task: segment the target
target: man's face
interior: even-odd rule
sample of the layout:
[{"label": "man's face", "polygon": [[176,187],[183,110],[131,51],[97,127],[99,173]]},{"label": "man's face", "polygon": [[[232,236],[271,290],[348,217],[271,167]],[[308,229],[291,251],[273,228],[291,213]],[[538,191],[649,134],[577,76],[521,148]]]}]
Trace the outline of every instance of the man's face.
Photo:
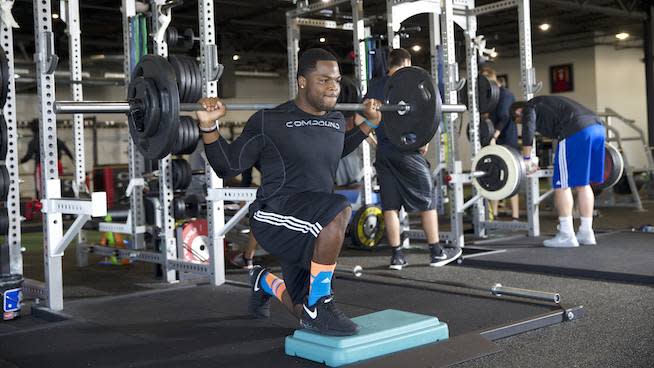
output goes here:
[{"label": "man's face", "polygon": [[340,81],[341,77],[337,61],[318,61],[316,65],[316,69],[306,77],[300,76],[300,86],[305,85],[307,99],[310,104],[319,111],[327,111],[331,110],[335,107],[340,91]]},{"label": "man's face", "polygon": [[522,108],[519,108],[515,110],[513,118],[515,123],[517,124],[521,124],[522,122]]}]

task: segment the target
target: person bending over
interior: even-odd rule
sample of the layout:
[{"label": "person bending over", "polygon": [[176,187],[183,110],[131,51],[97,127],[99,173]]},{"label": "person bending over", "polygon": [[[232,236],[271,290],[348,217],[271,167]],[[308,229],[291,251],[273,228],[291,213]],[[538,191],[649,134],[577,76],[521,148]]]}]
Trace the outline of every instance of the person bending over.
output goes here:
[{"label": "person bending over", "polygon": [[339,159],[354,150],[381,121],[380,102],[375,100],[364,100],[366,122],[346,133],[343,113],[333,110],[339,94],[340,72],[336,57],[323,49],[309,49],[302,54],[298,63],[297,81],[298,91],[297,97],[272,109],[258,111],[248,120],[242,134],[231,145],[217,132],[216,121],[226,114],[225,106],[216,98],[206,98],[199,101],[205,110],[197,112],[208,161],[218,175],[224,178],[237,175],[258,161],[261,165],[262,177],[256,200],[249,206],[251,231],[261,246],[281,262],[283,279],[260,266],[255,266],[250,272],[252,289],[248,311],[256,317],[267,318],[270,314],[270,299],[274,297],[286,306],[288,310],[300,319],[301,326],[327,335],[351,335],[357,332],[358,326],[336,308],[331,288],[331,282],[351,214],[350,205],[345,197],[334,193],[335,174]]},{"label": "person bending over", "polygon": [[[600,119],[594,112],[569,98],[557,96],[538,96],[526,102],[520,101],[512,104],[511,109],[515,123],[522,123],[522,133],[523,155],[531,172],[537,169],[535,162],[532,158],[532,143],[535,131],[546,137],[559,140],[554,160],[554,172],[552,180],[555,202],[559,217],[559,230],[555,237],[544,241],[545,247],[577,247],[580,243],[586,245],[595,245],[596,241],[592,227],[592,218],[594,206],[594,194],[590,185],[591,182],[604,182],[605,130]],[[578,233],[574,233],[572,216],[573,200],[571,188],[576,188],[578,205],[581,216],[581,223]]]}]

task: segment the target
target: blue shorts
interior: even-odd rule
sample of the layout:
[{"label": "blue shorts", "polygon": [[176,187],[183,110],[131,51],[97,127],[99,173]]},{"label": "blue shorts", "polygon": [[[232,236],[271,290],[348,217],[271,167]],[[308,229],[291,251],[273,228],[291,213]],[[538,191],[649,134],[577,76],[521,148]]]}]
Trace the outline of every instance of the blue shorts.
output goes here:
[{"label": "blue shorts", "polygon": [[553,188],[572,188],[588,185],[592,182],[602,183],[604,178],[605,142],[605,130],[602,124],[593,124],[570,136],[560,141],[558,145],[556,154],[554,159]]}]

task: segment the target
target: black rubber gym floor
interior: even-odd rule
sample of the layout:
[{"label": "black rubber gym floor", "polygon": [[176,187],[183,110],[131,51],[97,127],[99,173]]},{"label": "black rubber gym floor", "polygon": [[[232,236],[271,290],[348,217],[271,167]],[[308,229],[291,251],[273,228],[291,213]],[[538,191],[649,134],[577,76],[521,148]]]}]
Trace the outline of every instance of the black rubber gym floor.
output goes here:
[{"label": "black rubber gym floor", "polygon": [[[321,365],[284,355],[284,338],[292,333],[298,324],[278,303],[273,303],[272,318],[267,320],[253,320],[247,316],[246,307],[249,289],[239,284],[232,283],[216,288],[207,285],[187,286],[115,296],[79,299],[65,302],[65,320],[57,322],[44,322],[33,316],[24,316],[19,328],[11,323],[0,324],[0,367],[4,363],[20,367],[309,367]],[[352,317],[391,308],[436,316],[449,324],[451,340],[360,363],[354,366],[387,367],[412,367],[443,366],[472,359],[500,351],[491,340],[563,321],[564,312],[559,306],[511,298],[492,297],[481,291],[449,287],[428,282],[396,279],[385,276],[369,275],[365,281],[339,277],[335,283],[336,296],[342,310]],[[245,273],[229,274],[229,280],[246,281]]]},{"label": "black rubber gym floor", "polygon": [[[464,256],[463,263],[467,266],[477,266],[510,270],[618,281],[627,282],[646,283],[650,284],[654,283],[654,234],[650,233],[618,231],[597,234],[597,246],[582,246],[575,248],[556,249],[542,247],[542,241],[549,237],[541,237],[533,238],[521,237],[504,240],[500,239],[490,242],[480,242],[478,248],[486,248],[495,252],[486,253],[474,253]],[[475,252],[479,250],[473,245]]]}]

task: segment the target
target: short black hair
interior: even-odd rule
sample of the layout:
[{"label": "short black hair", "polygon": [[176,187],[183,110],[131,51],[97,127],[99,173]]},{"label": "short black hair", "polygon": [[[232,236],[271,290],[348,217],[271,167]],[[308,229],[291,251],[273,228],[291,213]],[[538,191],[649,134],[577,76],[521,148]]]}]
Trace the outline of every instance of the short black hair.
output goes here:
[{"label": "short black hair", "polygon": [[330,52],[326,50],[319,48],[312,48],[307,50],[301,54],[298,62],[297,77],[302,76],[307,77],[310,73],[316,69],[316,65],[318,61],[333,61],[338,62],[337,58]]},{"label": "short black hair", "polygon": [[515,101],[517,102],[512,103],[510,107],[510,117],[512,118],[515,116],[516,110],[520,109],[525,107],[527,103],[526,101]]},{"label": "short black hair", "polygon": [[388,62],[389,64],[389,68],[402,66],[405,60],[411,61],[411,55],[406,49],[402,48],[398,48],[390,51],[389,56]]}]

